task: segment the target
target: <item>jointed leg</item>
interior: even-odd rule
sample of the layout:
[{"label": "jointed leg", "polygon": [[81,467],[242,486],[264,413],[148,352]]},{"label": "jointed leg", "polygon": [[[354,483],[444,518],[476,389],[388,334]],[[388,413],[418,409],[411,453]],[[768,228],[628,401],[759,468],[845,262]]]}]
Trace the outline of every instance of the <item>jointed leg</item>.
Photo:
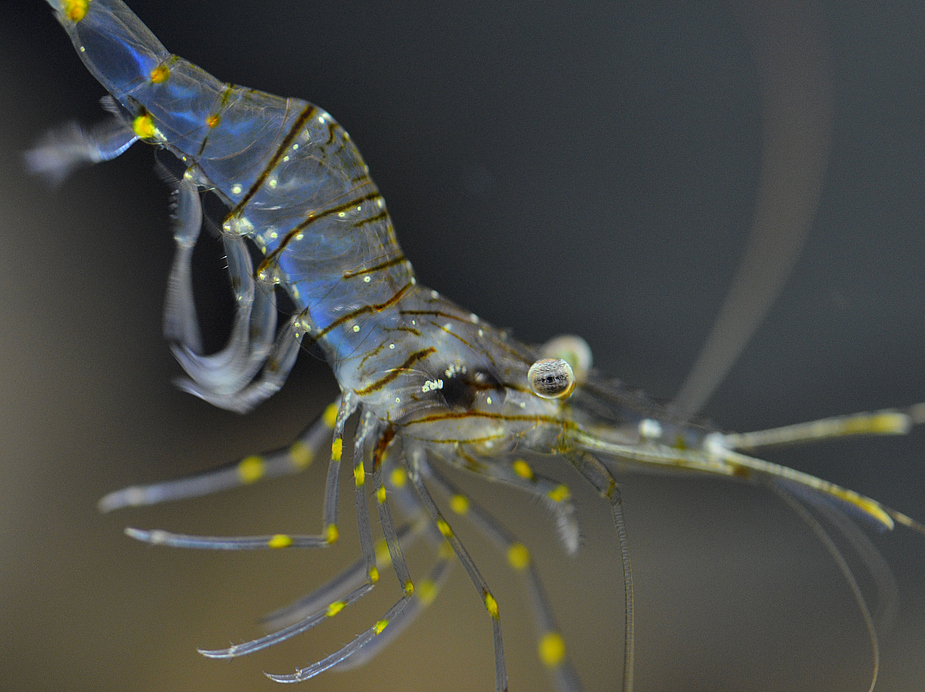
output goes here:
[{"label": "jointed leg", "polygon": [[480,594],[484,604],[491,617],[495,652],[495,671],[497,692],[507,691],[507,677],[505,664],[498,606],[485,581],[466,550],[441,514],[424,484],[420,468],[426,461],[426,452],[421,448],[413,447],[406,451],[409,463],[409,472],[412,483],[421,501],[440,531],[452,547],[454,552],[463,565]]},{"label": "jointed leg", "polygon": [[628,541],[623,513],[622,500],[617,483],[608,470],[596,459],[588,453],[575,451],[569,455],[570,460],[581,475],[586,478],[602,497],[609,501],[618,536],[624,580],[625,614],[624,641],[624,663],[622,692],[633,692],[634,644],[634,596],[633,579],[629,555]]},{"label": "jointed leg", "polygon": [[337,500],[340,464],[343,446],[343,438],[346,421],[356,409],[357,404],[354,397],[347,393],[342,397],[334,424],[334,436],[328,472],[323,510],[323,525],[321,534],[314,536],[291,536],[287,534],[277,534],[269,536],[239,537],[214,537],[174,534],[162,531],[143,531],[135,529],[127,529],[126,533],[135,539],[154,544],[176,547],[221,550],[301,547],[323,547],[335,543],[339,535],[336,522],[337,516]]},{"label": "jointed leg", "polygon": [[580,682],[567,658],[564,640],[554,620],[551,609],[529,551],[525,545],[519,541],[491,515],[435,470],[429,463],[420,462],[422,473],[450,497],[450,508],[457,514],[465,516],[486,534],[505,555],[510,566],[522,574],[527,584],[539,636],[538,654],[543,664],[549,669],[555,680],[557,689],[567,692],[574,692],[581,689]]},{"label": "jointed leg", "polygon": [[308,468],[330,438],[341,401],[339,399],[326,408],[325,412],[300,434],[298,438],[289,446],[259,455],[251,455],[232,463],[188,477],[154,484],[127,487],[106,495],[98,503],[100,511],[106,512],[129,506],[150,505],[168,501],[204,496],[264,480],[297,473]]}]

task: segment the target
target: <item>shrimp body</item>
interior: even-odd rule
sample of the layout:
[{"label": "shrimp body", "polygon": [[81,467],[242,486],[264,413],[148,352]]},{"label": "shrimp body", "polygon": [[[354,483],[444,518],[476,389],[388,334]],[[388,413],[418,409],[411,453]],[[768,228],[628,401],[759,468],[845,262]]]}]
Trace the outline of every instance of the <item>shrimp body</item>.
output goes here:
[{"label": "shrimp body", "polygon": [[[888,529],[898,522],[922,531],[922,526],[906,516],[841,486],[741,453],[772,444],[852,434],[902,433],[923,417],[921,408],[863,414],[746,435],[725,434],[697,425],[592,370],[586,344],[571,341],[571,355],[561,355],[562,341],[529,347],[419,283],[399,244],[382,197],[352,140],[328,113],[312,104],[223,83],[191,63],[170,53],[120,0],[49,0],[86,66],[111,95],[111,121],[89,132],[73,129],[52,136],[29,154],[33,169],[59,179],[77,164],[114,158],[140,139],[172,153],[184,171],[176,183],[175,257],[166,303],[165,334],[188,377],[180,386],[218,406],[244,412],[274,393],[283,383],[305,339],[317,343],[333,369],[342,393],[338,401],[290,447],[189,479],[118,491],[101,500],[103,510],[198,495],[299,470],[333,436],[321,532],[311,536],[201,537],[129,529],[130,536],[153,543],[215,549],[318,547],[336,543],[339,474],[346,420],[357,414],[353,467],[363,560],[326,586],[274,617],[275,633],[226,649],[203,651],[208,657],[229,658],[259,650],[309,629],[359,599],[379,581],[379,567],[393,566],[401,586],[401,597],[375,625],[335,653],[290,675],[270,676],[285,683],[306,679],[334,666],[347,667],[374,656],[434,595],[455,555],[468,572],[491,619],[494,634],[496,689],[507,689],[498,603],[428,489],[448,494],[452,511],[468,517],[504,550],[511,567],[522,574],[534,608],[539,635],[539,656],[561,691],[581,689],[526,547],[438,472],[436,460],[531,493],[554,513],[565,549],[578,548],[578,531],[568,487],[535,472],[523,454],[560,454],[610,503],[621,547],[626,611],[623,690],[633,688],[633,601],[627,537],[615,474],[626,469],[706,473],[766,484],[806,513],[801,503],[827,501]],[[201,191],[212,191],[227,208],[221,227],[237,309],[228,345],[216,355],[202,352],[192,293],[190,259],[202,222]],[[434,546],[434,566],[417,591],[401,551],[417,538]],[[367,502],[366,475],[371,468],[386,551],[375,551]],[[277,326],[276,290],[286,292],[294,308],[285,325]],[[846,565],[843,570],[869,626],[868,610]],[[537,387],[538,376],[552,378],[548,387]],[[393,505],[408,523],[395,524]],[[263,257],[254,267],[251,247]]]},{"label": "shrimp body", "polygon": [[[528,368],[539,355],[417,282],[410,263],[403,255],[382,197],[349,135],[321,108],[300,99],[287,99],[224,83],[166,49],[121,1],[91,0],[79,22],[69,10],[59,15],[84,63],[117,102],[126,133],[169,150],[186,165],[185,180],[217,194],[229,209],[221,228],[228,238],[247,237],[265,257],[254,273],[260,292],[269,294],[277,285],[287,292],[296,308],[291,331],[295,341],[307,336],[322,348],[341,386],[381,421],[405,428],[414,439],[433,442],[450,438],[489,450],[496,445],[505,455],[519,442],[535,452],[551,452],[567,415],[562,404],[537,397],[524,385]],[[432,416],[446,410],[473,414],[436,421]]]}]

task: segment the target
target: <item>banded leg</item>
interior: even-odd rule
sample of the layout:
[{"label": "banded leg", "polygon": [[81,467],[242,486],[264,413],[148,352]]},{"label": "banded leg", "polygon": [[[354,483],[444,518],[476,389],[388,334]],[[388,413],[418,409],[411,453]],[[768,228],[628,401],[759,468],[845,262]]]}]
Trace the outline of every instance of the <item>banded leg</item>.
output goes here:
[{"label": "banded leg", "polygon": [[323,525],[321,534],[313,536],[291,536],[287,534],[276,534],[268,536],[238,537],[216,537],[176,534],[158,530],[147,531],[131,528],[125,529],[128,536],[144,542],[175,547],[220,550],[229,550],[302,547],[325,547],[336,542],[339,536],[337,525],[337,500],[340,464],[343,446],[343,438],[346,421],[357,408],[356,398],[347,392],[342,397],[335,421],[331,458],[329,463],[323,511]]},{"label": "banded leg", "polygon": [[[412,523],[403,525],[396,533],[395,540],[402,552],[423,535],[437,548],[438,558],[427,577],[405,593],[412,598],[405,608],[389,622],[387,628],[338,664],[338,669],[347,669],[359,666],[375,656],[401,633],[406,626],[434,599],[449,573],[453,553],[433,524],[406,482],[406,478],[393,484],[392,498],[400,497],[400,503],[410,516]],[[334,594],[344,593],[359,586],[365,578],[365,561],[361,558],[356,563],[316,591],[292,605],[268,616],[264,622],[275,628],[289,625],[311,615],[313,611],[325,608],[338,597]],[[383,539],[383,545],[376,548],[377,566],[382,569],[394,564],[387,539]],[[383,494],[383,464],[377,464],[374,456],[374,476],[378,475],[376,486],[377,501]],[[391,535],[391,513],[380,510],[380,516],[386,535]],[[408,572],[402,557],[396,574]],[[403,592],[409,579],[398,576]],[[394,463],[386,461],[386,476],[389,470],[395,471]]]},{"label": "banded leg", "polygon": [[[412,620],[416,605],[412,599],[415,591],[387,500],[385,487],[382,481],[382,466],[393,437],[391,430],[386,430],[378,441],[373,456],[373,468],[378,509],[390,561],[398,579],[403,595],[376,624],[358,636],[348,644],[324,659],[291,675],[267,675],[277,682],[296,682],[308,679],[334,666],[346,669],[358,664],[355,659],[359,658],[361,662],[368,660],[374,656],[399,633]],[[431,579],[443,580],[436,567],[431,574]]]},{"label": "banded leg", "polygon": [[425,485],[421,473],[421,466],[426,463],[425,449],[418,447],[413,447],[406,452],[409,462],[410,478],[420,500],[466,570],[471,580],[478,591],[491,618],[495,653],[496,692],[507,692],[507,676],[505,663],[498,605],[487,585],[468,553],[440,512]]},{"label": "banded leg", "polygon": [[389,621],[388,628],[347,659],[338,665],[338,669],[343,670],[359,667],[373,658],[400,635],[436,597],[448,577],[454,555],[453,550],[429,518],[423,523],[424,533],[436,550],[437,559],[426,577],[416,585],[412,582],[403,555],[404,544],[396,535],[384,479],[383,467],[390,466],[392,485],[402,505],[413,508],[414,515],[428,516],[420,501],[407,485],[407,475],[396,472],[405,468],[389,463],[385,453],[390,440],[377,447],[377,453],[374,457],[374,475],[378,508],[389,562],[395,567],[396,575],[408,601],[407,605]]},{"label": "banded leg", "polygon": [[298,473],[308,468],[330,438],[340,404],[339,397],[290,445],[261,455],[251,455],[232,463],[189,477],[153,484],[127,487],[108,494],[99,501],[98,506],[102,513],[129,506],[153,505],[158,503],[208,495],[260,481]]},{"label": "banded leg", "polygon": [[759,482],[769,479],[792,488],[800,487],[801,496],[817,495],[875,523],[882,529],[893,529],[897,522],[925,535],[925,526],[910,517],[859,493],[809,474],[737,452],[729,447],[725,435],[717,433],[706,438],[703,448],[680,449],[658,444],[648,446],[628,445],[599,439],[579,429],[570,433],[572,443],[589,453],[605,454],[610,458],[629,460],[647,466],[672,470],[705,473]]},{"label": "banded leg", "polygon": [[392,616],[387,627],[377,636],[369,641],[349,657],[337,664],[337,670],[347,670],[362,666],[370,661],[396,639],[435,599],[449,576],[453,562],[454,554],[451,547],[445,542],[441,542],[441,548],[437,554],[437,559],[424,579],[417,583],[404,608]]},{"label": "banded leg", "polygon": [[[397,541],[402,550],[406,550],[424,535],[436,546],[443,542],[442,538],[433,526],[413,492],[407,485],[407,473],[387,456],[383,468],[377,468],[374,455],[374,471],[377,499],[380,495],[383,475],[388,477],[391,490],[389,496],[390,501],[398,501],[401,510],[408,520],[397,532]],[[318,589],[287,606],[267,615],[263,620],[264,626],[271,630],[282,628],[302,619],[335,598],[332,594],[343,593],[360,585],[365,578],[365,561],[361,558],[342,573]],[[392,560],[387,542],[384,538],[376,545],[377,566],[380,570],[392,566]]]},{"label": "banded leg", "polygon": [[[225,658],[253,652],[271,645],[311,628],[319,622],[340,612],[348,603],[352,603],[370,590],[378,580],[378,571],[374,552],[365,492],[365,473],[363,462],[369,450],[371,434],[376,428],[373,415],[368,413],[363,416],[355,454],[354,473],[361,546],[364,554],[364,565],[367,576],[366,583],[352,592],[342,601],[334,601],[302,622],[256,640],[224,650],[202,652],[207,656]],[[414,589],[401,550],[400,541],[389,511],[381,509],[384,502],[380,502],[380,513],[392,564],[403,588],[403,595],[387,612],[385,616],[342,648],[319,661],[288,675],[267,674],[270,678],[278,682],[297,682],[311,678],[332,667],[343,663],[380,637],[392,624],[402,622],[404,613],[410,603]],[[378,471],[381,465],[381,458],[388,446],[391,436],[384,436],[378,440],[374,454],[374,469]]]},{"label": "banded leg", "polygon": [[[372,590],[379,578],[372,538],[369,514],[364,485],[363,460],[370,448],[370,441],[376,428],[372,414],[363,412],[354,447],[354,469],[357,503],[356,510],[362,554],[362,563],[365,575],[363,582],[344,596],[329,601],[320,609],[299,621],[265,636],[224,649],[212,650],[199,650],[204,655],[211,658],[232,658],[249,654],[267,648],[311,629],[321,622],[338,614],[346,607],[354,603]],[[347,585],[339,579],[335,579],[342,587]]]},{"label": "banded leg", "polygon": [[902,409],[885,409],[873,412],[844,415],[776,428],[746,433],[719,434],[722,443],[726,448],[752,451],[767,447],[789,444],[798,444],[807,442],[856,435],[879,435],[906,434],[913,426],[925,422],[925,402]]},{"label": "banded leg", "polygon": [[630,562],[628,542],[621,497],[617,483],[609,471],[595,457],[585,452],[574,452],[569,455],[569,459],[581,475],[609,502],[618,537],[624,581],[625,620],[624,635],[624,656],[622,692],[633,692],[634,645],[635,640],[634,629],[634,592],[632,571]]},{"label": "banded leg", "polygon": [[[304,619],[320,609],[361,585],[367,578],[365,559],[361,557],[349,567],[320,587],[294,602],[267,615],[261,620],[261,624],[269,631],[278,630]],[[404,550],[412,547],[423,534],[423,528],[428,525],[418,522],[403,524],[397,531],[397,539]],[[376,548],[376,565],[380,572],[391,565],[388,549],[383,545]]]},{"label": "banded leg", "polygon": [[420,467],[425,476],[436,484],[450,499],[450,507],[455,513],[466,517],[495,543],[505,556],[510,567],[522,575],[527,584],[539,636],[538,653],[541,661],[554,677],[557,689],[567,692],[575,692],[581,689],[580,681],[567,658],[564,640],[556,624],[546,595],[528,549],[489,513],[471,499],[429,464],[422,461]]},{"label": "banded leg", "polygon": [[519,458],[508,464],[494,461],[463,467],[468,471],[480,476],[512,486],[528,493],[539,500],[555,517],[558,536],[567,553],[573,556],[579,548],[580,532],[576,513],[570,489],[565,484],[535,472],[532,467],[526,460]]}]

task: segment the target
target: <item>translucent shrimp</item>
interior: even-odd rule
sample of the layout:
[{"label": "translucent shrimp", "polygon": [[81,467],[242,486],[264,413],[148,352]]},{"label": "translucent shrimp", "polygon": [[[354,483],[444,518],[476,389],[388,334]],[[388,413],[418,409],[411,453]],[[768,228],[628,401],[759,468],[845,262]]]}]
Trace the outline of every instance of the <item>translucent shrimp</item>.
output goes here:
[{"label": "translucent shrimp", "polygon": [[[535,613],[538,656],[561,691],[581,688],[527,546],[438,470],[442,463],[522,490],[552,510],[565,550],[576,551],[579,533],[569,487],[538,472],[528,455],[556,455],[582,475],[610,506],[621,551],[624,592],[623,690],[633,689],[634,610],[628,534],[615,474],[642,469],[720,476],[765,485],[781,495],[829,548],[858,604],[871,635],[876,681],[877,643],[871,615],[851,570],[806,504],[826,519],[834,508],[888,530],[897,523],[925,532],[909,517],[846,488],[745,454],[775,444],[856,434],[898,434],[923,419],[922,407],[857,415],[743,435],[727,434],[689,422],[698,397],[686,395],[678,408],[660,406],[591,370],[589,354],[580,342],[571,342],[572,362],[557,344],[528,347],[419,283],[400,249],[384,202],[350,138],[328,114],[312,104],[220,83],[201,69],[168,52],[124,4],[116,0],[51,2],[87,67],[112,96],[110,121],[92,130],[65,129],[36,148],[29,157],[33,169],[59,180],[77,165],[116,157],[140,139],[167,150],[182,163],[176,186],[175,236],[177,249],[166,302],[165,333],[187,377],[182,388],[220,407],[246,412],[281,387],[304,341],[314,341],[331,364],[343,396],[290,447],[197,477],[116,492],[100,501],[104,510],[194,496],[303,469],[332,440],[321,527],[317,534],[209,537],[130,529],[129,536],[152,544],[226,550],[330,546],[338,541],[338,492],[348,419],[356,418],[352,466],[362,558],[320,590],[270,619],[274,632],[228,648],[201,651],[206,657],[231,658],[254,652],[314,628],[360,600],[378,584],[381,570],[392,567],[400,585],[393,604],[350,643],[290,675],[270,675],[279,682],[295,682],[367,660],[396,637],[435,596],[454,558],[463,564],[485,609],[495,646],[495,689],[508,689],[499,602],[454,529],[456,515],[469,520],[501,548],[512,570],[522,576]],[[212,191],[227,208],[221,230],[237,305],[229,344],[215,355],[202,352],[191,283],[191,254],[202,222],[201,191]],[[403,552],[420,538],[432,548],[432,566],[421,580],[411,574]],[[292,315],[278,328],[273,291],[285,291],[293,306]],[[384,544],[377,547],[367,506],[369,473]],[[541,376],[536,371],[553,372],[553,387]],[[263,255],[256,267],[250,249]],[[405,518],[396,524],[393,507]]]}]

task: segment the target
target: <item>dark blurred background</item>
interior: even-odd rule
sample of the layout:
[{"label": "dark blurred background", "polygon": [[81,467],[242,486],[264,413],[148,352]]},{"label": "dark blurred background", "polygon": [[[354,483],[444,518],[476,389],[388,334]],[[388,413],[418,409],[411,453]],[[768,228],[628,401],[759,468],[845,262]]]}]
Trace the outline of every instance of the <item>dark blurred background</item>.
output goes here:
[{"label": "dark blurred background", "polygon": [[[662,398],[676,392],[712,322],[739,258],[754,209],[761,152],[759,78],[749,41],[729,4],[718,2],[451,3],[253,2],[135,0],[130,4],[167,47],[222,78],[274,93],[308,98],[331,112],[356,140],[388,201],[401,241],[423,281],[530,342],[568,331],[586,336],[600,367]],[[0,3],[0,215],[3,231],[0,255],[0,495],[0,690],[274,690],[261,671],[286,672],[322,657],[373,622],[398,594],[389,574],[368,604],[279,648],[230,664],[206,660],[194,650],[259,636],[258,616],[299,596],[354,560],[355,539],[318,555],[296,552],[219,554],[151,549],[121,535],[125,525],[214,534],[305,532],[318,527],[324,469],[221,497],[100,516],[95,501],[111,489],[202,469],[289,441],[333,397],[337,387],[323,362],[304,356],[283,392],[246,418],[217,410],[171,387],[178,370],[161,338],[161,306],[172,246],[167,226],[168,191],[152,173],[151,151],[143,146],[51,189],[24,174],[20,153],[46,129],[69,119],[97,120],[102,90],[85,71],[44,2]],[[818,214],[792,280],[705,412],[725,429],[753,429],[925,399],[925,4],[832,1],[821,4],[833,87],[832,151]],[[760,488],[706,480],[630,476],[623,481],[637,589],[637,685],[640,690],[865,690],[872,660],[862,618],[831,559],[794,515]],[[620,568],[607,510],[560,462],[548,467],[577,488],[585,541],[579,556],[569,560],[555,542],[552,521],[527,499],[473,480],[466,487],[532,545],[586,690],[614,689],[619,682],[622,639]],[[304,690],[486,690],[493,684],[490,624],[462,569],[457,569],[441,597],[403,637],[367,668],[308,681]],[[925,518],[925,433],[901,439],[856,440],[792,450],[772,457],[863,492],[921,519]],[[881,692],[921,689],[925,666],[925,538],[902,530],[875,539],[900,583],[899,618],[882,636]],[[459,527],[500,600],[512,691],[552,689],[538,663],[523,587],[483,540]],[[205,246],[203,265],[221,277],[218,246]]]}]

